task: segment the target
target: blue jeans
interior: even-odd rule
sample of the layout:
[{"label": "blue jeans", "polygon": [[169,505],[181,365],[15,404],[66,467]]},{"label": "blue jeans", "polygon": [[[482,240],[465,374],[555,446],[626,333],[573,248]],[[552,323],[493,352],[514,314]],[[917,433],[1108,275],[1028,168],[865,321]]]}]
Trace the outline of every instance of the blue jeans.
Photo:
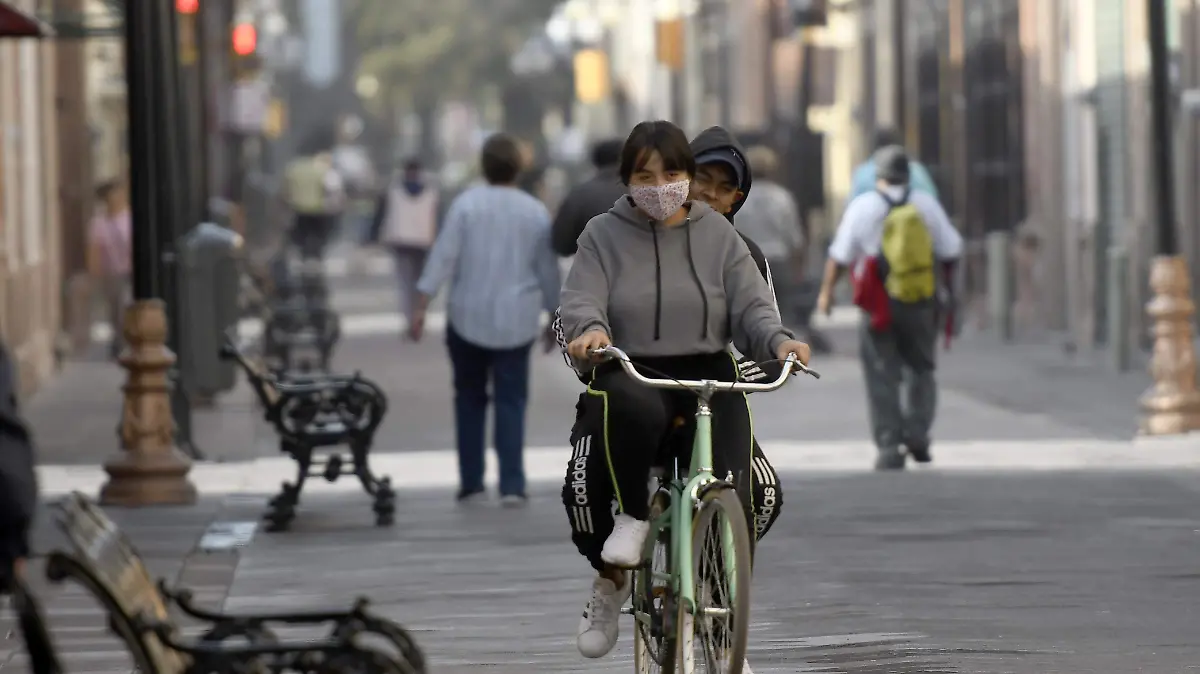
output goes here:
[{"label": "blue jeans", "polygon": [[455,416],[461,490],[466,494],[483,490],[486,413],[489,400],[488,385],[491,379],[494,401],[494,442],[499,463],[500,489],[501,495],[524,495],[526,486],[523,465],[524,428],[528,389],[531,343],[511,349],[491,349],[476,345],[462,338],[451,326],[447,326],[446,339],[453,370],[453,381],[455,393]]}]

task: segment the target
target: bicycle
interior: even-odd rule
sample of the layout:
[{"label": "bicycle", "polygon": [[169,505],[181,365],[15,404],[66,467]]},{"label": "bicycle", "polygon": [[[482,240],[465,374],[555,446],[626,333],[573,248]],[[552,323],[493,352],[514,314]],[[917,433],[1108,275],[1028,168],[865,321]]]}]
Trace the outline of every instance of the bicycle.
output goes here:
[{"label": "bicycle", "polygon": [[[719,392],[747,393],[773,391],[781,388],[795,369],[819,379],[820,375],[789,355],[777,380],[769,383],[753,383],[649,378],[638,372],[627,354],[617,347],[609,346],[590,352],[617,362],[632,379],[648,387],[688,390],[697,395],[696,428],[689,466],[681,466],[678,455],[672,457],[670,476],[660,467],[650,477],[659,483],[651,488],[651,527],[641,565],[634,573],[631,606],[621,611],[635,618],[634,662],[637,673],[672,672],[695,674],[697,635],[720,620],[723,625],[701,642],[706,673],[741,674],[747,643],[750,603],[751,540],[742,505],[736,494],[731,472],[724,480],[714,476],[712,466],[712,395]],[[713,586],[722,581],[730,581],[723,592]],[[718,635],[724,644],[710,643]],[[713,666],[724,660],[725,667]]]}]

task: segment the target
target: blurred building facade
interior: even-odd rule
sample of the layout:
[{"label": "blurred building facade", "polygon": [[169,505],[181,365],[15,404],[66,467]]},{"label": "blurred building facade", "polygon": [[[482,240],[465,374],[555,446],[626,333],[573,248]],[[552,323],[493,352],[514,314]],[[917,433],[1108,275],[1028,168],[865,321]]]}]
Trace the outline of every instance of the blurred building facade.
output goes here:
[{"label": "blurred building facade", "polygon": [[[55,124],[56,80],[55,48],[51,42],[26,39],[0,39],[0,141],[0,332],[18,367],[22,395],[29,395],[54,372],[54,349],[60,323],[60,284],[58,142]],[[12,6],[33,15],[37,7],[33,0],[5,0]]]},{"label": "blurred building facade", "polygon": [[[1009,234],[1010,295],[1016,335],[1062,334],[1078,349],[1118,345],[1149,347],[1144,307],[1149,298],[1148,268],[1155,249],[1148,79],[1146,0],[834,0],[793,3],[773,0],[668,0],[641,3],[592,1],[618,7],[608,29],[614,92],[625,92],[625,118],[672,117],[693,132],[716,122],[787,151],[788,136],[803,127],[818,135],[821,200],[811,219],[817,234],[829,234],[844,206],[853,167],[868,157],[875,129],[895,127],[938,182],[944,204],[969,242],[963,280],[969,320],[979,327],[990,327],[987,239],[990,233]],[[1200,0],[1165,0],[1171,9],[1171,38],[1178,109],[1176,117],[1180,238],[1200,288],[1200,191],[1190,188],[1200,180]],[[799,27],[789,18],[800,5],[820,12],[819,25]],[[793,183],[811,180],[813,165],[793,167]],[[682,30],[663,30],[663,24],[681,20]],[[814,154],[790,154],[793,163]]]},{"label": "blurred building facade", "polygon": [[[875,59],[863,59],[864,100],[874,100],[875,123],[899,126],[913,152],[931,168],[947,207],[969,242],[965,290],[980,301],[986,295],[985,237],[992,232],[1012,232],[1011,264],[1015,279],[1014,306],[1018,332],[1063,332],[1080,349],[1119,344],[1149,346],[1144,307],[1150,296],[1148,267],[1155,250],[1146,12],[1146,0],[920,0],[858,0],[862,44],[874,46]],[[1172,0],[1172,49],[1177,61],[1175,86],[1179,92],[1200,87],[1200,50],[1180,33],[1195,35],[1199,24],[1196,0]],[[1200,154],[1195,114],[1177,116],[1179,185],[1195,185]],[[1182,211],[1178,227],[1196,281],[1200,281],[1199,205],[1194,189],[1180,189]],[[980,325],[989,321],[978,300],[974,314]],[[887,67],[887,57],[900,53],[899,67]]]}]

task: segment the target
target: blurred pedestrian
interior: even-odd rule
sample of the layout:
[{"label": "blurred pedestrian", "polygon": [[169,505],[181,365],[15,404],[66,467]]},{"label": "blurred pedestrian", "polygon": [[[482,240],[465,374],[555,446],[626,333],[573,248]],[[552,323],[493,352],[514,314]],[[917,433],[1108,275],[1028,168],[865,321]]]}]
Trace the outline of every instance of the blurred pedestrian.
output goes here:
[{"label": "blurred pedestrian", "polygon": [[300,147],[299,156],[287,165],[282,197],[285,204],[294,214],[292,242],[299,250],[304,260],[320,260],[346,206],[345,183],[333,164],[332,152],[333,144],[330,134],[324,131],[316,131]]},{"label": "blurred pedestrian", "polygon": [[591,158],[596,171],[593,176],[570,191],[559,207],[553,223],[553,243],[555,251],[560,255],[566,257],[574,255],[577,249],[577,240],[592,217],[608,211],[616,201],[626,194],[626,188],[621,182],[618,169],[623,139],[606,139],[593,145]]},{"label": "blurred pedestrian", "polygon": [[37,483],[34,467],[34,454],[31,435],[18,407],[18,384],[17,373],[6,347],[0,342],[0,595],[21,572],[29,552],[28,537],[37,502]]},{"label": "blurred pedestrian", "polygon": [[[863,311],[859,356],[865,374],[872,434],[878,451],[876,470],[903,470],[907,456],[920,463],[930,462],[931,430],[936,410],[935,356],[938,331],[938,296],[937,263],[941,263],[944,283],[949,285],[953,264],[961,254],[964,242],[935,197],[911,187],[911,164],[903,148],[891,145],[875,152],[877,182],[875,191],[858,196],[848,205],[831,244],[818,302],[819,310],[826,314],[831,311],[834,285],[846,269],[851,269],[855,302]],[[901,397],[902,381],[906,390]]]},{"label": "blurred pedestrian", "polygon": [[792,193],[778,182],[779,168],[778,155],[769,147],[758,145],[747,150],[746,157],[758,179],[754,195],[747,195],[736,225],[741,232],[760,246],[774,273],[774,289],[785,326],[800,328],[813,350],[819,353],[830,351],[829,340],[811,325],[816,305],[818,280],[810,281],[806,276],[805,261],[810,243],[806,240],[798,206]]},{"label": "blurred pedestrian", "polygon": [[131,260],[132,250],[131,214],[126,190],[120,181],[110,181],[99,186],[96,191],[96,212],[88,227],[87,268],[102,297],[105,317],[112,330],[109,346],[109,356],[116,359],[123,345],[123,312],[130,299]]},{"label": "blurred pedestrian", "polygon": [[11,606],[15,612],[29,662],[28,669],[35,674],[61,674],[62,670],[45,624],[44,614],[37,599],[32,595],[26,582],[26,560],[30,553],[29,535],[37,506],[38,489],[32,436],[18,406],[18,376],[5,345],[0,342],[0,596],[11,595]]},{"label": "blurred pedestrian", "polygon": [[[523,166],[521,150],[515,138],[499,133],[489,138],[482,147],[481,164],[487,184],[469,188],[452,202],[417,286],[419,294],[409,333],[414,340],[422,338],[429,303],[446,281],[450,282],[446,339],[453,371],[460,486],[457,498],[461,502],[484,498],[485,419],[489,398],[489,379],[494,407],[494,440],[499,466],[501,500],[505,506],[520,506],[526,502],[526,484],[523,463],[524,428],[528,390],[531,347],[538,337],[541,314],[557,308],[560,280],[557,258],[550,246],[550,217],[545,205],[516,186]],[[554,343],[548,325],[544,335],[550,344]]]},{"label": "blurred pedestrian", "polygon": [[376,169],[367,149],[361,142],[363,126],[361,119],[351,114],[343,122],[339,130],[339,142],[333,149],[331,156],[333,165],[345,185],[347,205],[342,217],[344,234],[360,245],[364,244],[369,232],[379,187]]},{"label": "blurred pedestrian", "polygon": [[[871,193],[875,191],[877,181],[875,163],[872,156],[855,168],[849,198],[851,200],[865,193]],[[923,192],[938,200],[939,194],[936,185],[925,166],[918,161],[910,160],[911,190]],[[903,146],[903,140],[896,130],[889,128],[881,128],[876,133],[872,150],[874,152],[889,146]]]},{"label": "blurred pedestrian", "polygon": [[386,247],[392,252],[398,286],[400,312],[409,325],[413,325],[417,294],[417,284],[430,249],[436,239],[440,196],[438,190],[430,182],[420,161],[414,158],[406,161],[379,198],[369,239]]},{"label": "blurred pedestrian", "polygon": [[759,145],[747,149],[746,156],[756,178],[756,188],[752,194],[747,194],[735,226],[743,234],[757,243],[773,270],[775,294],[785,323],[790,325],[796,321],[794,288],[801,272],[801,261],[805,244],[798,207],[791,193],[776,181],[778,173],[778,158],[772,149]]}]

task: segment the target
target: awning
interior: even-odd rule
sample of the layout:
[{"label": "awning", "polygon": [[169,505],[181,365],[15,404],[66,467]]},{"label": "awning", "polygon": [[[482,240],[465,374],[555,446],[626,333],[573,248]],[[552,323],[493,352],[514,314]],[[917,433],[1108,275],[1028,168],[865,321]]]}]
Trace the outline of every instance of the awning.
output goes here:
[{"label": "awning", "polygon": [[7,38],[37,38],[50,36],[54,33],[51,28],[34,17],[13,7],[7,2],[0,0],[0,39]]}]

